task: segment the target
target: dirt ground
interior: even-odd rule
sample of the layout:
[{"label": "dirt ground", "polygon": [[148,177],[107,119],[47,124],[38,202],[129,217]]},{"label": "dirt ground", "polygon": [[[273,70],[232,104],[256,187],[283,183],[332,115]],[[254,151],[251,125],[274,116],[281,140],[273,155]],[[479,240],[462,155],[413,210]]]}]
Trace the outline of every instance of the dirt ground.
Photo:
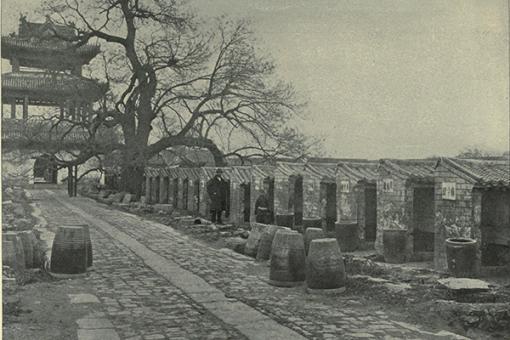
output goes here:
[{"label": "dirt ground", "polygon": [[85,283],[82,279],[62,280],[56,280],[39,272],[29,282],[22,286],[17,286],[15,290],[4,293],[3,328],[3,339],[30,340],[72,340],[77,339],[77,327],[76,320],[81,318],[89,312],[89,307],[84,304],[71,304],[67,294],[74,294],[88,291]]}]

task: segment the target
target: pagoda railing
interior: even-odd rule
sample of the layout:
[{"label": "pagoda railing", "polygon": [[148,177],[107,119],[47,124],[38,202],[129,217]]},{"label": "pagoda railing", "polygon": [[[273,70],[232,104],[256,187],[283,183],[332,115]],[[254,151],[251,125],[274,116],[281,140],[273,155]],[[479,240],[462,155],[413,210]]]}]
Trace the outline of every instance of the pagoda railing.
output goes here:
[{"label": "pagoda railing", "polygon": [[2,119],[2,125],[1,129],[2,143],[5,147],[11,145],[15,147],[37,147],[45,144],[57,146],[82,145],[89,143],[116,143],[119,139],[118,135],[111,129],[104,127],[99,128],[92,138],[90,133],[84,128],[85,127],[62,121],[57,124],[53,121],[36,117],[24,120],[18,119]]}]

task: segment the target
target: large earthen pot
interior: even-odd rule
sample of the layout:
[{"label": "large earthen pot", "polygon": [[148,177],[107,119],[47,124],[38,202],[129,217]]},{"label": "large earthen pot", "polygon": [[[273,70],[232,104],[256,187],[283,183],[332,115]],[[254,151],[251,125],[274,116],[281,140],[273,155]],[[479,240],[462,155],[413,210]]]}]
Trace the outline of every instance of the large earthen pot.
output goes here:
[{"label": "large earthen pot", "polygon": [[385,262],[390,263],[404,263],[406,259],[406,250],[407,234],[407,230],[395,229],[384,229],[383,232],[383,250]]},{"label": "large earthen pot", "polygon": [[249,236],[246,243],[244,251],[244,254],[251,257],[256,257],[258,251],[259,245],[263,231],[269,226],[264,224],[258,223],[252,223],[251,226],[251,231],[249,232]]},{"label": "large earthen pot", "polygon": [[306,229],[311,228],[322,228],[322,218],[318,217],[303,217],[303,228],[306,232]]},{"label": "large earthen pot", "polygon": [[345,252],[349,252],[354,251],[358,248],[359,244],[358,223],[335,223],[335,229],[336,239],[341,251]]},{"label": "large earthen pot", "polygon": [[269,284],[282,287],[292,287],[302,284],[305,279],[305,256],[303,235],[294,231],[278,230],[275,235],[272,246],[270,265]]},{"label": "large earthen pot", "polygon": [[50,272],[57,274],[81,274],[86,272],[88,260],[86,237],[85,229],[81,226],[60,226],[57,230],[53,243],[50,266]]},{"label": "large earthen pot", "polygon": [[268,225],[267,227],[261,234],[260,240],[257,252],[256,259],[258,261],[265,261],[270,260],[272,243],[274,239],[276,232],[285,227],[276,226],[272,225]]},{"label": "large earthen pot", "polygon": [[446,254],[449,273],[453,276],[458,277],[464,277],[468,278],[477,276],[477,249],[478,249],[476,240],[467,238],[448,238],[446,241]]},{"label": "large earthen pot", "polygon": [[276,224],[279,226],[283,226],[292,229],[294,228],[294,214],[276,214]]},{"label": "large earthen pot", "polygon": [[345,291],[346,276],[344,264],[342,255],[336,239],[332,238],[316,239],[311,242],[306,264],[306,276],[307,292],[312,293],[322,293],[329,294],[340,293]]},{"label": "large earthen pot", "polygon": [[84,228],[85,235],[85,239],[87,251],[87,267],[91,267],[93,264],[93,255],[92,244],[90,234],[90,229],[88,225],[82,225],[83,230]]},{"label": "large earthen pot", "polygon": [[304,238],[305,246],[305,251],[307,255],[308,255],[310,243],[313,241],[311,240],[325,238],[323,229],[319,227],[315,228],[316,227],[310,227],[305,230]]},{"label": "large earthen pot", "polygon": [[26,264],[25,258],[25,254],[22,241],[20,237],[17,233],[13,232],[5,232],[2,236],[4,241],[11,241],[14,246],[15,258],[14,268],[17,272],[22,273],[26,269],[25,262]]},{"label": "large earthen pot", "polygon": [[2,243],[2,261],[3,265],[8,266],[15,270],[16,267],[16,249],[15,242],[10,240],[3,240]]},{"label": "large earthen pot", "polygon": [[18,235],[20,238],[23,244],[24,253],[25,261],[25,267],[28,268],[33,268],[34,266],[34,249],[32,240],[31,235],[34,233],[31,231],[22,231],[24,232],[19,232]]},{"label": "large earthen pot", "polygon": [[44,251],[45,250],[41,249],[41,245],[39,241],[34,232],[33,232],[29,234],[31,243],[33,248],[33,263],[34,269],[43,265]]}]

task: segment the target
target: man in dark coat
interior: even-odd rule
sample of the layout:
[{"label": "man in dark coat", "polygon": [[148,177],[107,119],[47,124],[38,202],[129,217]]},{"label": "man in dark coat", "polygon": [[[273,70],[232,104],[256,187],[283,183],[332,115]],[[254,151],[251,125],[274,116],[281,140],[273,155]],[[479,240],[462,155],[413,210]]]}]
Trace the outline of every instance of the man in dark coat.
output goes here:
[{"label": "man in dark coat", "polygon": [[257,199],[255,203],[255,212],[256,222],[261,223],[267,224],[272,223],[272,216],[271,201],[269,195],[270,186],[268,181],[264,179],[264,191]]},{"label": "man in dark coat", "polygon": [[207,190],[211,203],[210,207],[211,215],[211,222],[216,223],[222,224],[222,211],[226,209],[227,191],[227,182],[221,177],[222,173],[222,169],[218,169],[215,176],[208,182],[207,186]]}]

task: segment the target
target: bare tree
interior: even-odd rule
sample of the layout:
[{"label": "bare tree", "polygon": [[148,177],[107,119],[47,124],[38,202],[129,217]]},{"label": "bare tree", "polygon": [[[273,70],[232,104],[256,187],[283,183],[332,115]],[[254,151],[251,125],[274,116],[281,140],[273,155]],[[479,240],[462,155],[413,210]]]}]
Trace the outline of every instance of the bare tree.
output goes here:
[{"label": "bare tree", "polygon": [[[274,64],[256,49],[253,34],[245,21],[216,20],[213,24],[202,24],[174,0],[55,0],[46,2],[45,7],[55,20],[74,25],[78,33],[76,45],[80,46],[94,39],[99,40],[104,51],[103,67],[95,67],[92,73],[97,74],[99,69],[110,86],[109,103],[94,121],[98,124],[121,127],[123,143],[118,148],[122,153],[121,189],[140,194],[142,176],[147,159],[165,149],[177,146],[204,148],[210,151],[217,165],[225,165],[225,154],[237,155],[242,158],[254,155],[272,157],[277,155],[300,156],[309,144],[300,133],[288,126],[289,120],[300,112],[301,106],[291,86],[276,79]],[[82,152],[85,158],[96,151]]]}]

